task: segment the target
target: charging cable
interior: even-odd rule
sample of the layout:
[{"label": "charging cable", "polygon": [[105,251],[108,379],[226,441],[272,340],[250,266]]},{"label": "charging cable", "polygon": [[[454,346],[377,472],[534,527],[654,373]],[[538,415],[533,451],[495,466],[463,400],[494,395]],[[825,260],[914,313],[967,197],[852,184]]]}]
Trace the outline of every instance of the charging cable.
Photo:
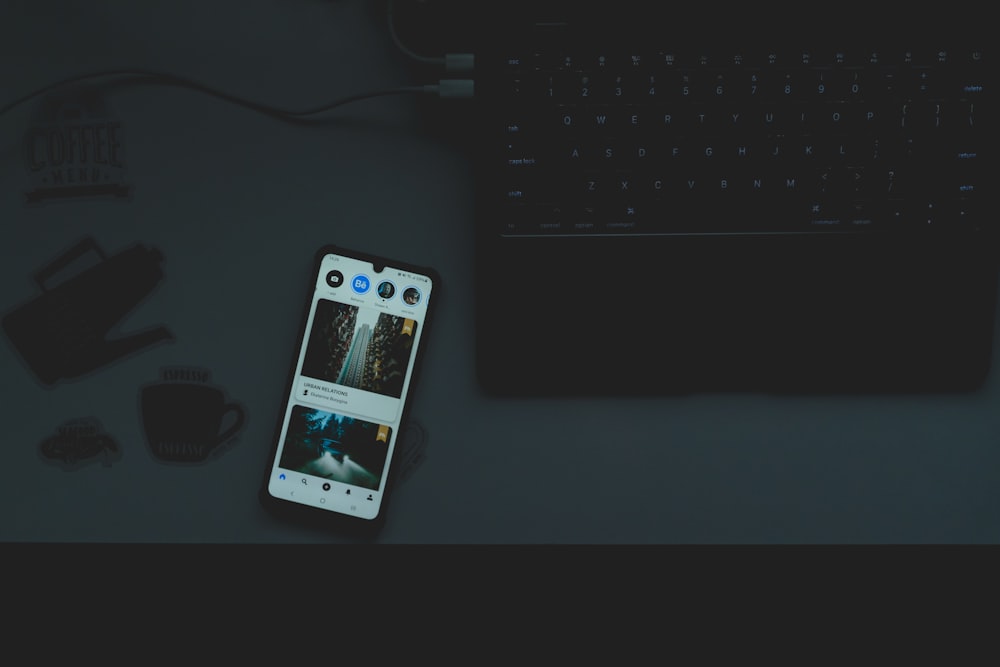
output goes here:
[{"label": "charging cable", "polygon": [[452,73],[459,72],[471,72],[474,68],[474,54],[468,53],[447,53],[443,56],[438,57],[421,55],[414,52],[402,43],[396,31],[394,17],[394,0],[387,0],[386,12],[390,37],[399,50],[405,55],[417,62],[430,65],[443,66],[446,72]]},{"label": "charging cable", "polygon": [[148,70],[113,70],[74,76],[45,86],[0,107],[0,116],[31,99],[57,88],[88,80],[125,78],[136,79],[138,83],[148,82],[186,87],[250,109],[271,117],[294,123],[316,123],[328,120],[323,114],[350,103],[376,97],[401,94],[435,94],[442,98],[472,97],[474,86],[472,80],[442,80],[435,84],[396,87],[348,96],[311,109],[292,110],[266,105],[232,95],[193,80],[167,73]]},{"label": "charging cable", "polygon": [[[348,96],[311,109],[291,110],[267,105],[235,96],[193,80],[169,73],[139,69],[114,70],[78,75],[47,85],[0,107],[0,117],[27,101],[57,88],[89,80],[108,79],[135,79],[137,83],[149,82],[183,87],[195,90],[284,121],[294,123],[319,123],[327,120],[324,114],[346,104],[376,97],[401,94],[434,94],[443,99],[469,98],[474,95],[474,80],[466,78],[457,79],[443,78],[435,84],[405,86],[374,91]],[[393,17],[394,0],[388,0],[387,11],[389,30],[392,40],[403,53],[419,62],[443,66],[446,73],[471,72],[474,68],[474,56],[470,53],[448,53],[441,57],[422,56],[407,48],[401,41],[396,32]]]}]

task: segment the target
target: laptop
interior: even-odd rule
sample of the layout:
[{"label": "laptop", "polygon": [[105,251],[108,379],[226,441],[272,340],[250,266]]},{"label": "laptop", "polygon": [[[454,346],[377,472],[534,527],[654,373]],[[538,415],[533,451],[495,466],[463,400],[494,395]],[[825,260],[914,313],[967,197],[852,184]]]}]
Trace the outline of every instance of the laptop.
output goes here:
[{"label": "laptop", "polygon": [[476,337],[478,378],[486,391],[503,396],[648,395],[716,391],[799,393],[972,391],[990,372],[997,285],[996,221],[987,200],[988,108],[996,59],[981,10],[955,7],[948,16],[891,8],[880,22],[839,5],[824,15],[813,5],[789,12],[764,4],[727,9],[625,2],[594,7],[584,3],[518,2],[480,8],[476,47]]}]

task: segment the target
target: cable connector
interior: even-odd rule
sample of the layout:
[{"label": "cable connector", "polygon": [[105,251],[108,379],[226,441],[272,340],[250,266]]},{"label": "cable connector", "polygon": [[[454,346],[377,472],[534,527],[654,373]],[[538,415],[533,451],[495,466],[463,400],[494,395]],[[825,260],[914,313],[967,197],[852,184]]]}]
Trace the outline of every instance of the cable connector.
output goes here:
[{"label": "cable connector", "polygon": [[474,70],[474,54],[470,53],[450,53],[445,55],[444,62],[446,71],[451,73],[464,72],[470,72]]},{"label": "cable connector", "polygon": [[474,96],[474,80],[468,79],[442,79],[436,84],[428,84],[421,87],[422,92],[430,94],[434,94],[443,99],[470,98]]},{"label": "cable connector", "polygon": [[442,98],[470,98],[474,96],[474,80],[470,79],[441,79],[438,85],[438,95]]}]

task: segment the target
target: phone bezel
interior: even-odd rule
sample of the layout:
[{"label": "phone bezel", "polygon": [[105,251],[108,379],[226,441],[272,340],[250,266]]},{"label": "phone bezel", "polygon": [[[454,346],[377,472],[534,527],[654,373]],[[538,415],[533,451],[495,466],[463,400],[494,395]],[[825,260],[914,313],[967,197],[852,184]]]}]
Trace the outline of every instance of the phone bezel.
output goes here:
[{"label": "phone bezel", "polygon": [[424,308],[421,333],[412,352],[410,379],[401,404],[397,438],[401,435],[410,413],[414,391],[419,382],[420,370],[426,353],[427,339],[439,294],[441,281],[439,273],[431,267],[328,243],[316,251],[311,265],[304,303],[281,400],[276,426],[272,438],[263,479],[259,489],[259,499],[266,509],[283,520],[314,527],[329,528],[342,532],[364,537],[373,537],[380,532],[385,523],[387,511],[398,474],[399,458],[398,441],[392,449],[385,468],[386,481],[378,511],[374,518],[368,519],[332,510],[322,509],[274,496],[268,491],[269,484],[280,446],[280,439],[296,380],[299,355],[308,333],[307,327],[314,300],[317,282],[324,258],[329,254],[333,254],[370,263],[378,275],[388,267],[426,276],[431,282],[431,288]]}]

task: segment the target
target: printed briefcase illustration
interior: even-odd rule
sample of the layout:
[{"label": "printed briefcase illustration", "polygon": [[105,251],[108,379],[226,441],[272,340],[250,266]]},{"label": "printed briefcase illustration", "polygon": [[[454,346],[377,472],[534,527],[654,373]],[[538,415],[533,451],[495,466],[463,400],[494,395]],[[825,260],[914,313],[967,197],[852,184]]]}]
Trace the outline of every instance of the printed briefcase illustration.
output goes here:
[{"label": "printed briefcase illustration", "polygon": [[[109,258],[91,237],[82,240],[42,269],[34,277],[42,293],[6,314],[2,322],[4,331],[27,365],[44,385],[50,386],[62,380],[74,379],[155,344],[173,339],[171,332],[162,325],[112,337],[111,332],[130,311],[154,289],[163,277],[160,265],[164,258],[158,250],[136,244]],[[88,255],[97,262],[54,285],[50,285],[57,274],[71,270],[72,265],[83,262]]]}]

